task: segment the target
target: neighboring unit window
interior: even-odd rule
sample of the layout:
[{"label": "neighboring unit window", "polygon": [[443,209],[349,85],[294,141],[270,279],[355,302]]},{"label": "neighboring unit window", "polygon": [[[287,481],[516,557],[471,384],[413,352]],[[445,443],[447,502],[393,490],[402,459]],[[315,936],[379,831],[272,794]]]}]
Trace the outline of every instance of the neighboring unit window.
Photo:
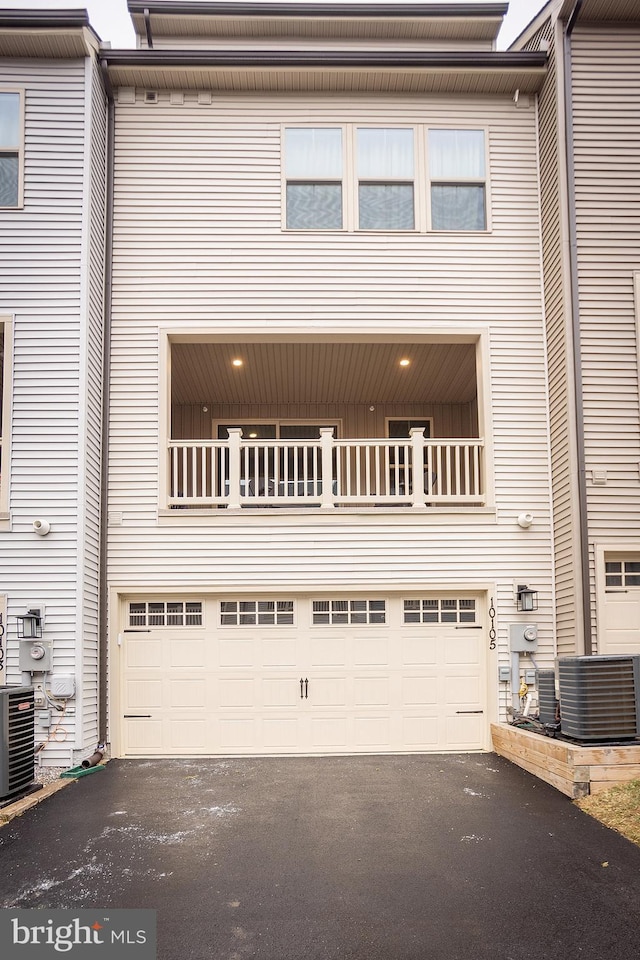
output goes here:
[{"label": "neighboring unit window", "polygon": [[286,128],[285,135],[286,217],[286,226],[290,229],[324,230],[339,230],[343,227],[342,192],[343,161],[342,132],[341,128]]},{"label": "neighboring unit window", "polygon": [[435,230],[482,231],[486,229],[485,136],[483,130],[430,129],[428,133],[428,149],[431,189],[431,228]]},{"label": "neighboring unit window", "polygon": [[476,601],[472,599],[428,599],[413,599],[404,601],[404,624],[410,624],[474,624],[476,620]]},{"label": "neighboring unit window", "polygon": [[129,604],[129,627],[201,626],[203,622],[203,602],[189,601],[169,601],[167,602],[133,602]]},{"label": "neighboring unit window", "polygon": [[606,587],[621,587],[640,586],[640,561],[634,560],[635,561],[607,561],[605,565],[606,581]]},{"label": "neighboring unit window", "polygon": [[221,601],[221,626],[272,625],[292,625],[294,621],[294,600],[287,600],[265,601],[246,600],[242,601]]},{"label": "neighboring unit window", "polygon": [[358,128],[356,144],[357,158],[359,230],[413,230],[415,225],[414,208],[414,133],[412,129],[376,128]]},{"label": "neighboring unit window", "polygon": [[333,625],[344,624],[358,625],[375,624],[384,624],[386,620],[386,602],[382,600],[319,600],[313,602],[313,624],[329,624]]},{"label": "neighboring unit window", "polygon": [[22,122],[21,94],[17,92],[6,92],[0,91],[0,207],[19,207],[20,201]]}]

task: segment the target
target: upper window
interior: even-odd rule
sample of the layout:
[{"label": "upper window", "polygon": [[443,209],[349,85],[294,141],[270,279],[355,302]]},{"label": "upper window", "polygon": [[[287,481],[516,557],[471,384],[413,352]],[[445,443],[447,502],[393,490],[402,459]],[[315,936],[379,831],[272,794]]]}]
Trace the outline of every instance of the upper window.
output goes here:
[{"label": "upper window", "polygon": [[287,128],[285,137],[286,223],[289,229],[341,229],[343,224],[342,178],[343,174],[343,136],[341,128]]},{"label": "upper window", "polygon": [[358,181],[358,225],[361,230],[413,230],[415,225],[414,210],[414,133],[411,129],[357,128],[356,149]]},{"label": "upper window", "polygon": [[20,92],[14,91],[0,91],[0,208],[7,208],[21,206],[22,127],[22,96]]},{"label": "upper window", "polygon": [[435,230],[482,231],[486,229],[485,162],[485,145],[484,130],[431,129],[428,136],[428,150],[431,191],[431,227]]},{"label": "upper window", "polygon": [[289,127],[284,130],[285,223],[287,229],[305,230],[420,231],[432,230],[483,231],[487,229],[487,191],[486,186],[485,131],[481,129],[431,129],[421,124],[409,127],[375,127],[347,124],[333,127]]}]

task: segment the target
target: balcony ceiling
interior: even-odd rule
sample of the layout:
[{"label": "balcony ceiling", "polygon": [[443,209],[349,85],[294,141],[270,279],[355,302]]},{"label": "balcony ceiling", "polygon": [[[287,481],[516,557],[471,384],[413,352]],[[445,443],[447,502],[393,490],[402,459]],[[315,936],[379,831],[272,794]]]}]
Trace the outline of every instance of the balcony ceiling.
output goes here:
[{"label": "balcony ceiling", "polygon": [[[173,343],[172,348],[172,399],[174,403],[393,403],[468,403],[476,396],[475,345],[471,343],[255,343]],[[403,357],[412,361],[405,368],[399,365]],[[233,367],[233,359],[242,359],[242,367]]]}]

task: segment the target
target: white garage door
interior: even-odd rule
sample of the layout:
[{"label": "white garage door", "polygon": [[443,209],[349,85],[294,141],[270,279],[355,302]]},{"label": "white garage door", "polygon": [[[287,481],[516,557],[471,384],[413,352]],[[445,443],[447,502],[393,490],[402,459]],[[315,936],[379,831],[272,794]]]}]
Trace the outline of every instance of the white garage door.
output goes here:
[{"label": "white garage door", "polygon": [[603,654],[640,654],[640,555],[631,555],[626,557],[607,557],[605,564],[605,585],[604,600],[598,637],[598,653]]},{"label": "white garage door", "polygon": [[420,596],[376,597],[227,598],[192,604],[167,601],[131,603],[128,625],[122,633],[122,754],[126,756],[173,755],[311,754],[473,750],[485,747],[486,726],[484,653],[486,645],[480,597],[469,596],[443,597]]}]

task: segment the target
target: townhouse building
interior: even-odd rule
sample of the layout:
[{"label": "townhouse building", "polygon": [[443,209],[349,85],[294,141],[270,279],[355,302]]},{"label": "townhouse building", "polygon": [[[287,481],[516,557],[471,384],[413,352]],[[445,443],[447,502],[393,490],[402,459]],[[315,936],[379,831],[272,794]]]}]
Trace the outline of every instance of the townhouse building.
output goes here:
[{"label": "townhouse building", "polygon": [[115,755],[342,753],[490,749],[489,721],[505,716],[522,672],[554,659],[554,592],[546,344],[541,261],[537,94],[546,77],[546,52],[495,50],[505,5],[152,3],[129,0],[139,49],[102,51],[115,109],[108,531],[110,740]]},{"label": "townhouse building", "polygon": [[[41,754],[45,762],[66,765],[98,740],[98,650],[99,540],[101,481],[105,211],[106,100],[100,78],[99,41],[84,11],[0,11],[0,357],[2,393],[0,508],[0,608],[2,644],[0,683],[35,682],[41,709],[36,722],[36,739],[47,746]],[[55,675],[62,697],[47,701],[45,693]]]},{"label": "townhouse building", "polygon": [[640,274],[639,188],[640,150],[638,77],[640,69],[640,11],[636,3],[619,0],[549,2],[514,45],[518,50],[548,50],[549,72],[539,94],[542,231],[549,368],[557,597],[558,653],[636,654],[640,652],[640,403],[638,365],[638,285]]}]

